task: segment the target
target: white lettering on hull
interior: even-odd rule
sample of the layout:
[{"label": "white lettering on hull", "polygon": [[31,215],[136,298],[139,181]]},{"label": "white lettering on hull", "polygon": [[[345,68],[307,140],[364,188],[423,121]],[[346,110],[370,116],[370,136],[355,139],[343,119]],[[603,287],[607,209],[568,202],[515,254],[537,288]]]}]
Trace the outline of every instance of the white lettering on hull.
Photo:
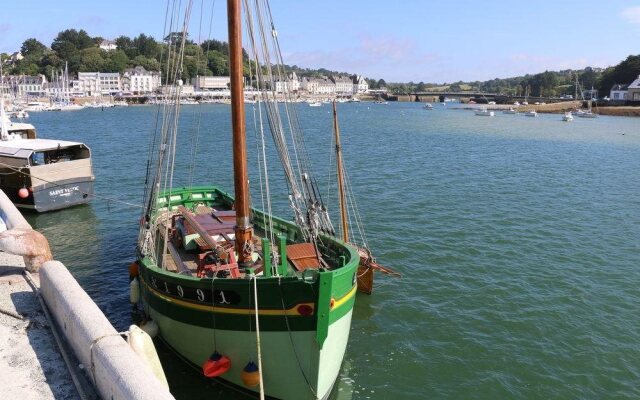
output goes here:
[{"label": "white lettering on hull", "polygon": [[68,187],[49,191],[49,196],[52,197],[58,196],[59,197],[66,197],[70,196],[74,193],[72,192],[80,191],[79,186],[71,186],[73,187]]}]

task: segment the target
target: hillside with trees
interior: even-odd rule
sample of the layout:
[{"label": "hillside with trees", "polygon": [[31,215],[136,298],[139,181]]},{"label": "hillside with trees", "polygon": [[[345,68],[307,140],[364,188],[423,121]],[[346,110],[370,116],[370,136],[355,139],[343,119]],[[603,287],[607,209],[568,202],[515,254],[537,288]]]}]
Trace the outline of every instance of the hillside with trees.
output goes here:
[{"label": "hillside with trees", "polygon": [[[49,47],[34,38],[25,39],[20,49],[24,58],[11,65],[6,72],[16,75],[30,75],[43,74],[50,79],[68,63],[69,72],[72,76],[80,72],[122,72],[126,69],[140,65],[151,71],[162,71],[164,76],[168,47],[182,41],[182,32],[172,32],[160,42],[144,33],[134,37],[120,36],[115,41],[117,49],[109,52],[100,48],[103,37],[92,37],[84,30],[67,29],[59,33]],[[383,79],[367,79],[370,89],[387,88],[392,94],[404,94],[426,91],[478,91],[508,95],[523,95],[528,92],[531,96],[551,96],[574,95],[576,91],[576,77],[582,89],[597,88],[602,96],[608,94],[611,87],[617,83],[630,83],[640,75],[640,55],[630,55],[618,65],[604,69],[588,67],[581,70],[547,71],[531,75],[483,81],[444,83],[388,83]],[[181,79],[186,82],[197,75],[214,76],[229,75],[227,43],[213,39],[197,44],[186,35],[184,64]],[[351,73],[294,66],[285,66],[285,72],[294,72],[300,76],[353,75]],[[243,51],[246,77],[250,75],[250,61],[247,53]],[[3,61],[8,58],[8,54],[2,54]]]}]

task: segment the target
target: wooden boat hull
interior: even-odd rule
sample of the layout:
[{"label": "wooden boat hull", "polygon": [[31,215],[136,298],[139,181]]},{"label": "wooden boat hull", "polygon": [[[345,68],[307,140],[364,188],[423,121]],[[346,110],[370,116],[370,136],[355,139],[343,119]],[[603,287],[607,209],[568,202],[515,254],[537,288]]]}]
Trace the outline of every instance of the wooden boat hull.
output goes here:
[{"label": "wooden boat hull", "polygon": [[[191,363],[201,366],[215,350],[229,357],[233,366],[219,378],[256,393],[259,387],[246,387],[241,380],[241,372],[249,361],[257,362],[254,298],[254,284],[257,284],[263,380],[266,396],[282,399],[322,399],[328,395],[338,375],[347,345],[356,290],[356,271],[359,260],[355,249],[332,238],[324,238],[338,258],[343,257],[343,267],[322,271],[315,270],[301,275],[265,278],[200,278],[184,275],[158,268],[149,257],[139,257],[141,291],[145,312],[158,323],[161,337],[182,356]],[[172,195],[168,207],[189,206],[194,198],[214,202],[224,193],[213,189],[198,188]],[[276,218],[277,226],[289,228],[288,237],[295,236],[295,225]]]}]

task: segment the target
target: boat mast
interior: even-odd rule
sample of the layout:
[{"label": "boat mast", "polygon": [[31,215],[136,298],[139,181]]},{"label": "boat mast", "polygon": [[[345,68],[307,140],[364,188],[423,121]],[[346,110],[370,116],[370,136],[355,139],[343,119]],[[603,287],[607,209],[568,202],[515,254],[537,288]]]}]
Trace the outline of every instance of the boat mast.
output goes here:
[{"label": "boat mast", "polygon": [[253,227],[250,221],[247,161],[245,116],[243,82],[242,36],[241,27],[241,5],[240,0],[227,0],[230,75],[233,142],[233,157],[236,217],[235,238],[235,246],[238,257],[239,265],[247,265],[252,263],[252,241]]},{"label": "boat mast", "polygon": [[334,130],[336,145],[336,153],[337,175],[339,193],[343,239],[344,242],[348,242],[349,235],[348,234],[348,229],[346,205],[346,199],[343,180],[343,170],[341,148],[340,136],[337,113],[336,103],[334,99],[333,104],[333,116]]}]

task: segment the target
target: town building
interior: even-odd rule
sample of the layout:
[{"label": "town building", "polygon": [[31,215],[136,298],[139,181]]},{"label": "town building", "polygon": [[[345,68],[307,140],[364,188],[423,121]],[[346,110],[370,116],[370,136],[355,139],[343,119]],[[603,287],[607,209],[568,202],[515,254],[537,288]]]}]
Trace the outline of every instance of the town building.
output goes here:
[{"label": "town building", "polygon": [[122,88],[123,92],[137,95],[151,93],[161,86],[161,77],[159,72],[153,71],[147,71],[143,66],[136,66],[135,68],[127,69],[124,72],[122,78]]},{"label": "town building", "polygon": [[609,95],[610,100],[619,101],[623,101],[627,100],[628,88],[629,84],[616,84],[611,88],[610,93],[610,97]]},{"label": "town building", "polygon": [[637,79],[632,82],[628,87],[627,100],[635,102],[640,102],[640,74]]},{"label": "town building", "polygon": [[203,91],[224,90],[228,89],[230,85],[230,77],[226,76],[198,76],[191,79],[191,83],[196,91]]},{"label": "town building", "polygon": [[108,51],[112,51],[117,49],[117,45],[116,45],[115,41],[109,40],[104,40],[99,44],[100,49]]},{"label": "town building", "polygon": [[352,95],[354,92],[354,87],[352,79],[348,77],[340,76],[332,76],[332,80],[335,86],[335,93],[338,95]]},{"label": "town building", "polygon": [[15,52],[10,55],[8,61],[9,64],[14,64],[19,61],[25,58],[24,57],[19,51],[17,52]]},{"label": "town building", "polygon": [[326,77],[314,78],[308,78],[304,77],[301,83],[301,89],[311,94],[319,94],[332,95],[336,93],[336,87],[335,83]]},{"label": "town building", "polygon": [[293,72],[287,76],[284,80],[276,80],[275,85],[275,89],[276,93],[282,93],[286,92],[291,93],[296,92],[300,90],[301,83],[296,73]]},{"label": "town building", "polygon": [[587,90],[583,90],[582,93],[582,98],[586,100],[596,100],[598,97],[598,90],[596,89],[589,89]]},{"label": "town building", "polygon": [[312,94],[317,92],[319,81],[314,78],[304,77],[301,82],[300,88],[305,91]]},{"label": "town building", "polygon": [[72,82],[72,89],[75,91],[83,92],[88,96],[116,95],[122,92],[122,85],[119,73],[82,72],[78,72],[78,79]]},{"label": "town building", "polygon": [[364,77],[360,75],[356,75],[353,81],[353,92],[357,94],[366,93],[367,93],[369,89],[369,85]]},{"label": "town building", "polygon": [[15,97],[40,96],[45,95],[47,82],[46,77],[43,75],[30,76],[26,75],[11,75],[3,77],[3,90],[6,90]]}]

